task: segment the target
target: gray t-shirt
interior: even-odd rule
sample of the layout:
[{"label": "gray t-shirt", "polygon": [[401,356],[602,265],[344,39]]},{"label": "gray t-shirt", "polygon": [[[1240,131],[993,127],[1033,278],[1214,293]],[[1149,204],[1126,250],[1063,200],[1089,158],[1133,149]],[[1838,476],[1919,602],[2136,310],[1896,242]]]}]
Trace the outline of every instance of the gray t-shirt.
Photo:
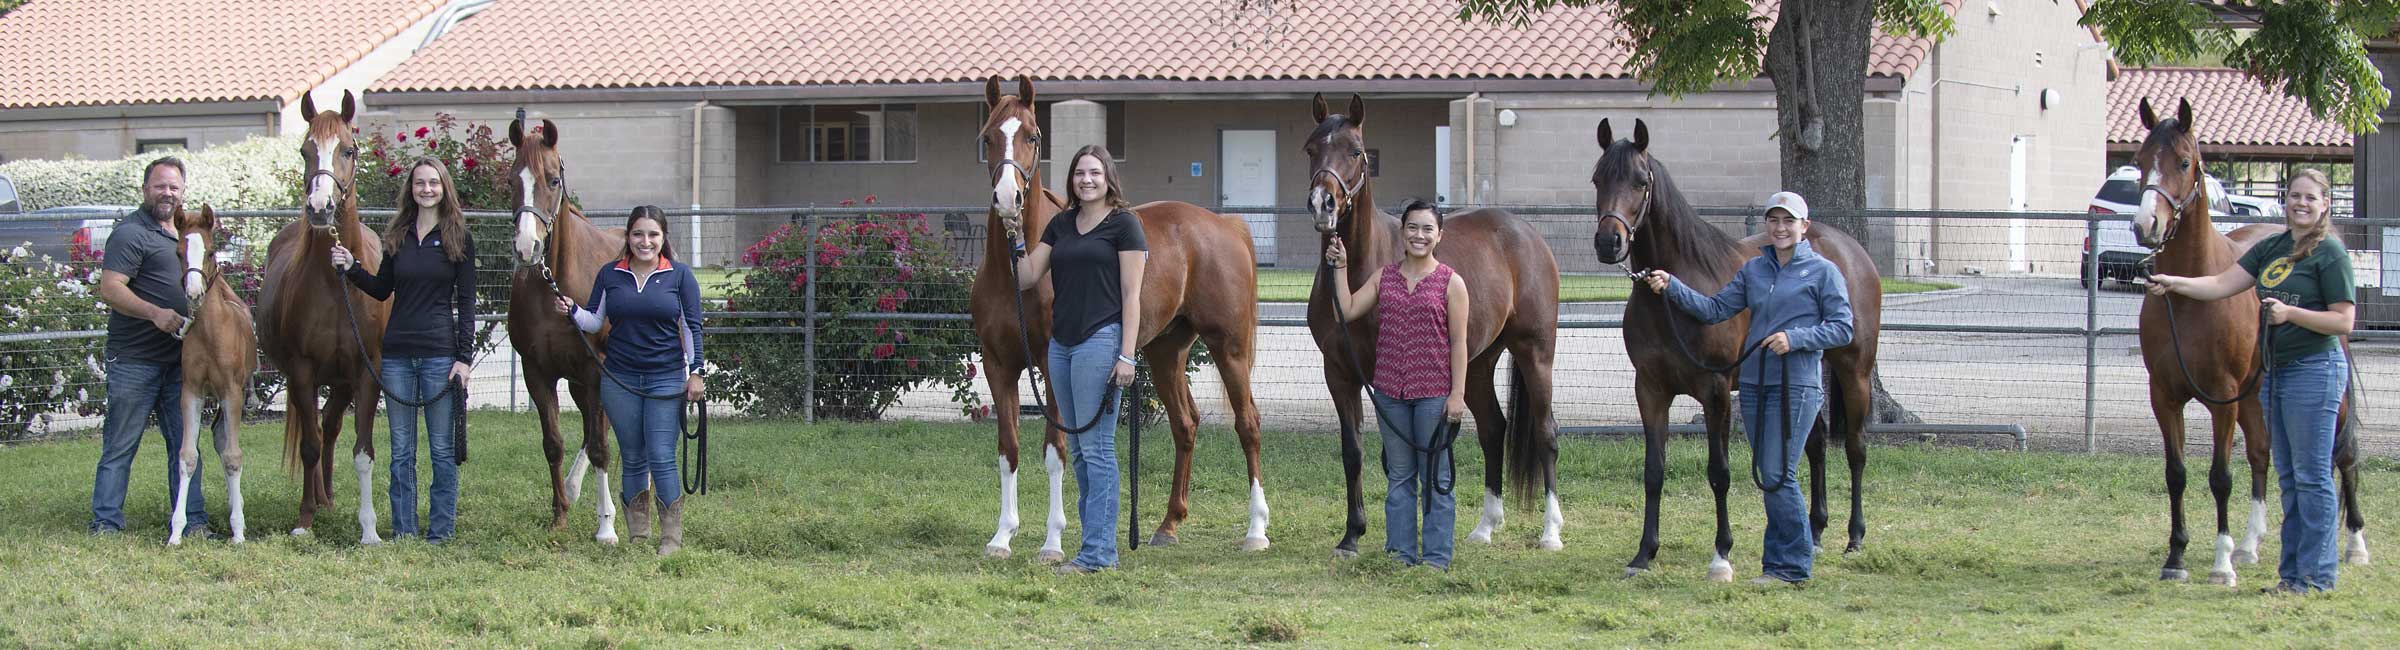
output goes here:
[{"label": "gray t-shirt", "polygon": [[[189,315],[188,299],[180,285],[182,263],[176,250],[177,237],[161,225],[144,207],[126,216],[115,226],[105,246],[102,268],[128,276],[128,285],[136,297],[151,304],[175,310],[179,314]],[[150,321],[110,309],[106,354],[111,359],[157,364],[180,363],[180,341],[159,330]]]}]

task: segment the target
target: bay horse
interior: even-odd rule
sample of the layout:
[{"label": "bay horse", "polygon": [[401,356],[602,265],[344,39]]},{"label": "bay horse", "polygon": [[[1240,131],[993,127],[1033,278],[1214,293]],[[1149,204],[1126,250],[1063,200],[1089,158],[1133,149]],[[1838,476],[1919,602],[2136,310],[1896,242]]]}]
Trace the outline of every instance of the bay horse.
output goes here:
[{"label": "bay horse", "polygon": [[[1749,319],[1748,311],[1709,327],[1671,308],[1658,293],[1638,288],[1628,297],[1623,326],[1624,344],[1635,369],[1635,391],[1645,439],[1643,534],[1625,573],[1628,577],[1647,571],[1658,550],[1659,508],[1665,480],[1669,409],[1677,396],[1690,396],[1701,402],[1708,435],[1707,478],[1716,503],[1716,537],[1706,579],[1728,583],[1734,575],[1728,556],[1733,543],[1727,511],[1732,393]],[[1616,139],[1606,118],[1597,127],[1597,141],[1604,151],[1593,172],[1598,224],[1593,245],[1600,261],[1637,270],[1666,270],[1706,296],[1720,290],[1750,258],[1763,254],[1765,238],[1738,239],[1700,218],[1676,185],[1665,165],[1649,153],[1647,124],[1637,119],[1631,141]],[[1827,521],[1825,455],[1830,436],[1842,436],[1850,475],[1849,553],[1860,548],[1866,531],[1863,515],[1864,429],[1868,421],[1882,305],[1881,277],[1863,245],[1831,224],[1814,223],[1805,236],[1815,252],[1833,262],[1843,272],[1853,313],[1853,340],[1849,345],[1825,351],[1825,405],[1810,429],[1805,448],[1811,473],[1811,535],[1821,547]]]},{"label": "bay horse", "polygon": [[[1562,549],[1563,514],[1556,492],[1556,422],[1551,410],[1559,283],[1556,260],[1542,234],[1528,222],[1504,210],[1483,208],[1446,216],[1438,256],[1465,284],[1469,292],[1467,388],[1464,399],[1476,421],[1476,431],[1486,460],[1483,510],[1468,539],[1485,544],[1504,522],[1504,470],[1523,504],[1530,504],[1535,487],[1541,490],[1546,511],[1538,545],[1547,550]],[[1352,94],[1346,113],[1332,113],[1322,93],[1314,98],[1312,116],[1318,124],[1302,148],[1310,159],[1309,206],[1320,235],[1340,238],[1352,259],[1342,280],[1354,288],[1376,281],[1384,266],[1403,257],[1399,218],[1376,209],[1367,163],[1363,99]],[[1331,267],[1322,265],[1311,289],[1307,318],[1314,339],[1322,354],[1326,381],[1340,421],[1341,453],[1346,482],[1347,522],[1334,554],[1354,557],[1358,538],[1367,531],[1360,479],[1362,463],[1360,393],[1376,364],[1377,321],[1374,314],[1343,325],[1333,300]],[[1503,351],[1512,359],[1511,411],[1503,413],[1493,379]]]},{"label": "bay horse", "polygon": [[[1250,478],[1248,528],[1238,547],[1248,552],[1268,549],[1268,515],[1260,457],[1259,415],[1252,398],[1250,376],[1256,353],[1256,275],[1253,246],[1246,223],[1187,203],[1161,201],[1135,206],[1149,248],[1142,288],[1140,353],[1147,360],[1175,440],[1176,460],[1168,507],[1149,543],[1161,547],[1178,542],[1177,529],[1187,516],[1199,416],[1184,370],[1192,342],[1205,341],[1224,387]],[[983,258],[974,281],[970,311],[997,415],[1001,504],[996,533],[985,548],[988,558],[1007,558],[1018,522],[1016,477],[1019,464],[1018,377],[1028,369],[1045,366],[1053,293],[1048,281],[1018,293],[1011,247],[1004,234],[1009,221],[1020,222],[1025,242],[1033,243],[1066,202],[1041,183],[1041,139],[1031,79],[1020,77],[1016,94],[1003,94],[999,76],[988,80],[985,97],[990,111],[979,132],[993,189]],[[1052,403],[1044,425],[1044,464],[1049,473],[1050,506],[1039,560],[1048,564],[1065,560],[1060,538],[1065,525],[1062,484],[1067,448],[1060,415]]]},{"label": "bay horse", "polygon": [[[181,334],[182,374],[181,404],[185,423],[198,424],[202,399],[213,397],[219,401],[219,413],[212,426],[214,444],[225,474],[231,542],[238,544],[246,541],[241,479],[242,455],[238,441],[238,430],[246,392],[258,364],[254,322],[247,303],[237,296],[216,261],[214,244],[219,223],[211,208],[204,206],[196,216],[178,207],[174,216],[177,233],[184,243],[177,252],[185,267],[182,282],[191,306],[191,317]],[[179,545],[184,533],[186,498],[199,487],[195,484],[177,489],[168,544]],[[199,460],[197,437],[187,430],[176,453],[182,477],[192,477]]]},{"label": "bay horse", "polygon": [[[304,219],[284,226],[271,242],[258,309],[259,342],[268,362],[286,376],[285,448],[287,461],[303,471],[303,499],[294,535],[309,535],[317,508],[333,506],[331,446],[338,440],[343,412],[355,405],[357,433],[352,459],[359,486],[358,516],[361,544],[380,544],[371,494],[380,351],[361,341],[380,341],[388,317],[388,303],[368,298],[350,285],[331,265],[330,248],[338,243],[349,249],[369,273],[382,263],[381,240],[360,222],[354,183],[359,151],[351,125],[356,113],[355,98],[345,90],[339,112],[318,110],[311,96],[303,95],[301,111],[310,124],[299,150],[303,161]],[[357,336],[353,336],[341,302],[357,315]],[[317,401],[321,389],[326,397],[322,412]]]},{"label": "bay horse", "polygon": [[[599,467],[595,507],[597,518],[595,541],[613,546],[619,540],[614,530],[616,494],[609,489],[609,433],[598,393],[602,361],[575,338],[584,336],[569,319],[556,314],[554,296],[562,294],[580,304],[588,304],[599,268],[621,256],[625,236],[623,228],[601,228],[588,221],[569,198],[562,157],[558,154],[559,128],[546,118],[530,133],[521,119],[512,121],[507,134],[517,153],[510,174],[512,196],[516,197],[514,248],[519,267],[513,276],[507,330],[540,424],[553,492],[551,531],[564,531],[568,511],[579,496],[582,481],[588,469]],[[571,470],[561,471],[565,452],[559,426],[557,382],[566,379],[569,393],[581,412],[582,436]],[[605,329],[588,339],[596,349],[605,349]],[[634,532],[644,535],[638,515]]]},{"label": "bay horse", "polygon": [[[2148,375],[2150,404],[2162,434],[2171,521],[2168,553],[2159,578],[2175,582],[2189,578],[2182,559],[2188,540],[2183,513],[2185,424],[2185,404],[2198,399],[2210,413],[2213,437],[2209,484],[2216,507],[2217,546],[2209,582],[2230,587],[2237,583],[2235,563],[2257,563],[2257,549],[2267,527],[2265,495],[2271,480],[2270,433],[2258,388],[2266,359],[2261,357],[2260,300],[2253,289],[2220,300],[2200,301],[2177,294],[2144,297],[2138,335]],[[2131,226],[2139,241],[2154,251],[2150,259],[2158,274],[2209,277],[2237,263],[2243,251],[2284,229],[2280,224],[2251,224],[2222,235],[2214,228],[2203,184],[2203,161],[2193,129],[2193,108],[2181,100],[2175,115],[2161,120],[2145,97],[2139,105],[2139,116],[2148,133],[2134,158],[2146,188]],[[2337,435],[2335,461],[2353,562],[2367,563],[2363,515],[2357,506],[2356,428],[2346,399]],[[2247,532],[2237,547],[2229,530],[2229,500],[2232,487],[2229,459],[2237,423],[2251,472],[2251,506]]]}]

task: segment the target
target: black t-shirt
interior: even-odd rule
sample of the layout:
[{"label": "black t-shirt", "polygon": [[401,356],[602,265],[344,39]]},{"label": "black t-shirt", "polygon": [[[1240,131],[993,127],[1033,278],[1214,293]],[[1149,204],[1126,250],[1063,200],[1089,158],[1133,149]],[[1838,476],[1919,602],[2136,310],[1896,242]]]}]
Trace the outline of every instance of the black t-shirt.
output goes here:
[{"label": "black t-shirt", "polygon": [[[175,249],[180,245],[175,234],[158,222],[145,207],[129,214],[115,225],[105,245],[102,268],[128,276],[128,288],[142,301],[189,316],[188,298],[180,285],[184,265]],[[180,341],[159,330],[148,320],[111,309],[109,313],[106,355],[111,359],[156,364],[176,364],[180,362]]]},{"label": "black t-shirt", "polygon": [[447,258],[442,231],[436,227],[421,241],[414,232],[403,233],[397,250],[386,251],[378,273],[368,273],[362,265],[353,264],[345,275],[367,295],[377,300],[393,300],[390,318],[381,343],[385,358],[450,358],[472,364],[476,269],[473,239],[462,241],[464,256],[455,263]]},{"label": "black t-shirt", "polygon": [[1053,338],[1064,345],[1080,344],[1098,330],[1121,321],[1122,301],[1121,267],[1118,252],[1147,251],[1146,243],[1139,219],[1131,211],[1120,209],[1109,214],[1089,233],[1077,233],[1075,211],[1063,212],[1051,218],[1039,241],[1050,246],[1051,275],[1055,291],[1052,319]]}]

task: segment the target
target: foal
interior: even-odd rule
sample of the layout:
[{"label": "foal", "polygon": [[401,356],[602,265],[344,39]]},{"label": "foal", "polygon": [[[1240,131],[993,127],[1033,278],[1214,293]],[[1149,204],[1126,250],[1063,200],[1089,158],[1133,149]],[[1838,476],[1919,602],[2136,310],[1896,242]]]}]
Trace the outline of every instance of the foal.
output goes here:
[{"label": "foal", "polygon": [[[220,411],[211,428],[227,484],[226,501],[233,543],[245,542],[243,502],[240,488],[242,457],[238,444],[238,428],[246,388],[258,364],[253,321],[248,306],[234,293],[212,253],[218,223],[212,209],[204,206],[196,217],[178,208],[173,220],[182,243],[178,254],[184,265],[182,282],[191,306],[191,316],[177,336],[183,341],[181,406],[186,427],[197,425],[203,396],[213,396],[220,402]],[[180,545],[184,531],[186,502],[197,484],[178,487],[172,512],[169,545]],[[191,477],[198,462],[197,437],[187,430],[176,456],[183,477]]]}]

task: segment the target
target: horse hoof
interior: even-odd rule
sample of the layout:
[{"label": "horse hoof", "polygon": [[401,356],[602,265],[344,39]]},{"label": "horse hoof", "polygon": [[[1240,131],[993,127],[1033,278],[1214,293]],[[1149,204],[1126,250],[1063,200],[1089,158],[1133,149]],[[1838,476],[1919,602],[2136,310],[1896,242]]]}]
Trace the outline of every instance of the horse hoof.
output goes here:
[{"label": "horse hoof", "polygon": [[1733,571],[1729,564],[1724,566],[1715,566],[1710,568],[1707,575],[1707,581],[1721,583],[1731,583],[1733,580]]},{"label": "horse hoof", "polygon": [[1176,545],[1179,541],[1177,537],[1164,532],[1156,532],[1147,544],[1156,547],[1164,547]]},{"label": "horse hoof", "polygon": [[230,539],[230,543],[238,545],[246,543],[246,537],[237,530]]},{"label": "horse hoof", "polygon": [[1557,551],[1563,549],[1563,541],[1555,538],[1545,538],[1538,541],[1538,546],[1541,550],[1550,551]]},{"label": "horse hoof", "polygon": [[1624,569],[1621,577],[1627,579],[1635,578],[1648,572],[1647,568],[1633,567],[1629,566]]},{"label": "horse hoof", "polygon": [[2161,570],[2160,577],[2161,581],[2180,582],[2188,580],[2188,570],[2170,568]]},{"label": "horse hoof", "polygon": [[295,528],[290,533],[291,536],[298,537],[307,537],[312,533],[306,528]]},{"label": "horse hoof", "polygon": [[2236,563],[2245,564],[2255,564],[2260,560],[2254,551],[2242,550],[2236,550],[2231,555],[2231,561]]},{"label": "horse hoof", "polygon": [[1492,543],[1491,533],[1487,531],[1474,531],[1468,536],[1468,541],[1479,544],[1488,544]]},{"label": "horse hoof", "polygon": [[1358,554],[1357,550],[1336,548],[1332,552],[1332,558],[1337,561],[1342,560],[1348,560],[1356,558]]},{"label": "horse hoof", "polygon": [[1846,546],[1843,552],[1845,555],[1848,554],[1857,552],[1861,550],[1863,546],[1861,542],[1857,540],[1851,540]]},{"label": "horse hoof", "polygon": [[2352,565],[2361,566],[2371,565],[2371,555],[2367,552],[2363,550],[2354,550],[2346,553],[2345,561]]},{"label": "horse hoof", "polygon": [[1267,550],[1270,546],[1269,539],[1262,537],[1255,538],[1245,538],[1240,542],[1239,547],[1242,551],[1249,552],[1258,552]]},{"label": "horse hoof", "polygon": [[995,560],[1005,560],[1010,558],[1013,554],[1011,549],[1005,546],[991,545],[987,545],[985,552],[985,558]]},{"label": "horse hoof", "polygon": [[1049,565],[1063,564],[1066,560],[1065,554],[1061,550],[1045,549],[1037,553],[1037,561],[1042,564]]},{"label": "horse hoof", "polygon": [[605,546],[615,546],[619,543],[619,539],[616,535],[610,534],[595,535],[596,541]]},{"label": "horse hoof", "polygon": [[2209,584],[2228,587],[2234,587],[2237,583],[2237,577],[2235,573],[2231,571],[2218,571],[2212,570],[2208,579]]}]

